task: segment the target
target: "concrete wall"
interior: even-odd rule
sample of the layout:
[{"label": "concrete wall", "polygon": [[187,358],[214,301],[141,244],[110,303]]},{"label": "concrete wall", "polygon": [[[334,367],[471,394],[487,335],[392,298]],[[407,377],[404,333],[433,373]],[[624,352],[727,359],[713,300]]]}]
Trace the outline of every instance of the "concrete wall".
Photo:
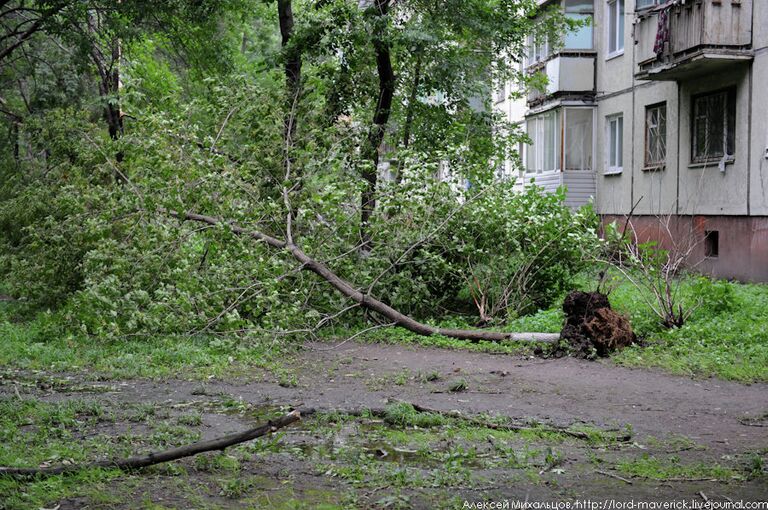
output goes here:
[{"label": "concrete wall", "polygon": [[[598,212],[602,214],[628,214],[632,206],[632,145],[631,141],[632,137],[631,121],[632,97],[631,90],[620,94],[607,97],[599,98],[596,116],[596,148],[594,157],[596,170],[596,185],[597,189],[596,206]],[[620,114],[624,115],[623,135],[623,173],[607,175],[607,150],[608,146],[607,135],[607,117]]]},{"label": "concrete wall", "polygon": [[755,28],[753,32],[754,37],[753,46],[755,55],[751,70],[751,84],[753,100],[751,107],[751,123],[752,129],[750,150],[749,213],[753,215],[768,215],[768,147],[768,97],[766,93],[768,89],[768,1],[756,1],[754,7],[754,20]]},{"label": "concrete wall", "polygon": [[[633,128],[633,164],[631,169],[633,178],[632,203],[636,203],[635,214],[668,214],[676,211],[677,199],[678,166],[677,164],[679,147],[678,142],[679,130],[675,128],[678,124],[678,88],[675,82],[638,82],[634,91]],[[646,128],[646,107],[666,102],[667,120],[666,153],[666,166],[651,170],[645,168]]]},{"label": "concrete wall", "polygon": [[[681,148],[678,162],[680,175],[678,192],[679,198],[678,212],[682,214],[743,215],[748,214],[747,201],[750,117],[750,105],[749,68],[741,66],[726,74],[710,77],[706,80],[680,82],[680,120],[678,128]],[[691,159],[692,133],[692,95],[719,90],[728,87],[736,87],[736,117],[735,158],[733,162],[725,165],[725,170],[721,172],[715,162],[704,166],[692,164]]]}]

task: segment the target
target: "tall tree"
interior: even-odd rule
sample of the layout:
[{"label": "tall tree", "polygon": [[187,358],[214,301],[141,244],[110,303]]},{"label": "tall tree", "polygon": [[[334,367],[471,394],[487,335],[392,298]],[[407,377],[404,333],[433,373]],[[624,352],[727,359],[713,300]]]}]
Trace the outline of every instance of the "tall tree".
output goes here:
[{"label": "tall tree", "polygon": [[376,190],[380,157],[382,146],[391,114],[396,84],[396,79],[392,63],[391,44],[387,31],[389,20],[390,0],[375,0],[372,9],[374,17],[372,43],[374,47],[378,80],[378,96],[368,137],[368,144],[365,154],[366,163],[363,167],[362,177],[366,181],[364,190],[361,195],[360,241],[362,251],[371,251],[371,237],[369,223],[376,204]]}]

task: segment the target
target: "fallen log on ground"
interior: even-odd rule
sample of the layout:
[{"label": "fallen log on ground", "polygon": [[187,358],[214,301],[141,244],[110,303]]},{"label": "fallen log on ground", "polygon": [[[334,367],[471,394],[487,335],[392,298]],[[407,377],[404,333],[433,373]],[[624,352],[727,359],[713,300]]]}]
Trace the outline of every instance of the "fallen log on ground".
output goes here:
[{"label": "fallen log on ground", "polygon": [[21,477],[36,476],[40,475],[47,476],[68,473],[88,469],[98,468],[109,469],[134,470],[191,456],[210,451],[224,450],[228,447],[248,441],[274,432],[301,419],[300,411],[292,411],[286,415],[254,428],[213,439],[199,442],[167,450],[124,459],[99,461],[83,464],[50,467],[28,468],[0,467],[0,475],[7,475]]},{"label": "fallen log on ground", "polygon": [[288,251],[296,260],[302,264],[301,268],[313,272],[325,280],[343,295],[364,307],[381,315],[397,325],[423,336],[439,335],[473,342],[486,341],[499,342],[510,341],[556,343],[561,336],[556,333],[510,333],[481,330],[469,330],[442,328],[422,323],[397,311],[385,303],[357,289],[350,283],[337,275],[324,264],[308,256],[299,246],[258,231],[246,229],[214,217],[187,212],[166,211],[171,217],[205,223],[211,225],[227,225],[233,233],[249,237],[263,242],[275,249]]}]

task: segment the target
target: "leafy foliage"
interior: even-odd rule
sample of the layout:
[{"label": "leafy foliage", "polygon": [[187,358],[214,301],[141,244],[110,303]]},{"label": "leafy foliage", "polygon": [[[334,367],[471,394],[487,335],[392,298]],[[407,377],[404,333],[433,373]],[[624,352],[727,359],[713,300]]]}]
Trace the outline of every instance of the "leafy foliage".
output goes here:
[{"label": "leafy foliage", "polygon": [[[367,318],[355,309],[339,315],[350,304],[313,276],[300,271],[289,258],[251,239],[235,237],[226,226],[210,228],[177,221],[167,211],[196,211],[284,238],[286,213],[293,217],[293,234],[304,250],[338,274],[403,311],[423,319],[440,318],[447,310],[479,316],[471,322],[498,323],[550,306],[579,270],[596,241],[595,216],[588,210],[573,212],[563,205],[563,192],[548,196],[533,188],[518,194],[512,182],[494,182],[494,161],[511,156],[522,136],[490,113],[489,81],[518,78],[512,57],[523,53],[526,33],[560,30],[569,23],[554,11],[535,27],[530,17],[540,8],[535,0],[496,3],[463,1],[396,3],[386,18],[346,0],[294,5],[296,23],[292,38],[281,47],[276,12],[271,4],[212,1],[188,5],[162,1],[151,9],[137,0],[101,13],[79,4],[61,7],[26,45],[19,65],[3,69],[5,79],[20,83],[8,97],[5,121],[13,133],[0,165],[0,175],[7,184],[0,193],[0,272],[9,293],[22,299],[29,312],[50,308],[67,331],[99,338],[233,332],[308,333],[334,321],[357,325]],[[371,226],[372,249],[363,256],[355,248],[361,239],[358,218],[370,128],[370,117],[378,96],[375,49],[369,42],[374,31],[386,40],[399,82],[385,139],[392,178],[379,183]],[[287,100],[283,62],[299,53],[303,61],[301,91],[293,102]],[[29,55],[59,60],[39,86],[33,78],[39,69]],[[286,147],[285,119],[296,125],[295,136]],[[119,111],[120,125],[104,124],[105,115]],[[119,69],[120,87],[102,71]],[[293,173],[286,178],[285,162],[288,152]],[[63,83],[71,83],[76,93],[62,93]]]}]

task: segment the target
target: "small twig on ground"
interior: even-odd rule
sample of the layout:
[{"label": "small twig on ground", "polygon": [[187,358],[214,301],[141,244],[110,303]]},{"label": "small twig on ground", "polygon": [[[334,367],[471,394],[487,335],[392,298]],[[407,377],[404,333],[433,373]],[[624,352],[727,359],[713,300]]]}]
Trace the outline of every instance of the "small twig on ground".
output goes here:
[{"label": "small twig on ground", "polygon": [[[705,478],[667,478],[663,481],[670,482],[691,482],[704,481],[715,482],[722,481],[715,478],[709,478],[703,477]],[[647,476],[643,478],[648,478]]]},{"label": "small twig on ground", "polygon": [[340,347],[359,336],[374,330],[383,328],[388,327],[392,327],[397,324],[393,322],[391,323],[374,325],[374,326],[364,329],[358,332],[339,343],[331,347],[327,348],[317,348],[313,350],[320,351],[329,351],[334,350]]},{"label": "small twig on ground", "polygon": [[759,427],[768,427],[768,423],[763,423],[759,422],[756,418],[739,418],[738,420],[740,424],[744,426]]},{"label": "small twig on ground", "polygon": [[613,478],[620,480],[630,485],[634,484],[633,483],[632,481],[628,479],[612,473],[600,470],[596,470],[596,473]]},{"label": "small twig on ground", "polygon": [[700,491],[698,494],[704,501],[706,504],[709,500],[709,498],[702,492],[704,491]]},{"label": "small twig on ground", "polygon": [[33,468],[0,467],[0,475],[7,475],[20,477],[39,476],[45,476],[68,473],[95,468],[130,470],[142,468],[161,463],[172,461],[210,451],[223,450],[228,447],[248,441],[274,432],[301,419],[300,411],[293,411],[281,417],[260,426],[240,432],[163,451],[151,453],[145,456],[133,457],[125,459],[92,462],[88,464]]}]

